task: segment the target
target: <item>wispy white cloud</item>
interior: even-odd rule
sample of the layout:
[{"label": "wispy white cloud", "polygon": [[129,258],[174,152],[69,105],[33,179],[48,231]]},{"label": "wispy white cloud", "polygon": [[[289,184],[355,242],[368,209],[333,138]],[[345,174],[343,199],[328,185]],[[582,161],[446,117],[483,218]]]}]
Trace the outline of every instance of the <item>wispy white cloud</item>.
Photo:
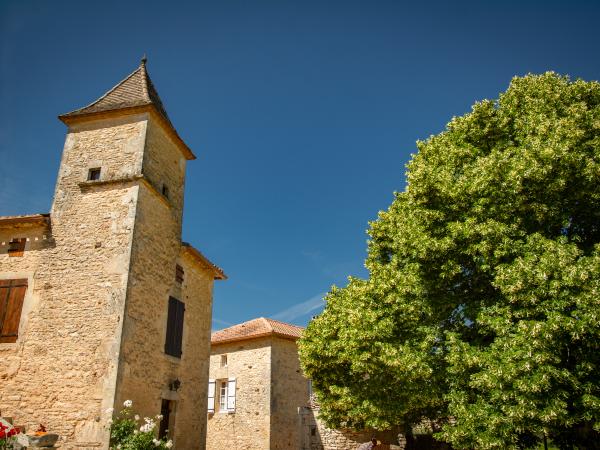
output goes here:
[{"label": "wispy white cloud", "polygon": [[212,320],[211,333],[213,333],[227,327],[233,326],[233,324],[229,322],[213,317]]},{"label": "wispy white cloud", "polygon": [[326,293],[322,292],[303,302],[293,305],[290,307],[271,316],[274,319],[289,322],[306,315],[319,309],[325,305],[323,299]]},{"label": "wispy white cloud", "polygon": [[334,283],[342,282],[351,274],[355,275],[364,269],[362,266],[358,265],[356,261],[332,261],[332,259],[318,250],[304,250],[300,252],[302,256],[312,263],[313,265],[321,274],[331,278]]},{"label": "wispy white cloud", "polygon": [[213,317],[212,320],[215,323],[227,326],[232,326],[233,324],[229,322],[216,318]]}]

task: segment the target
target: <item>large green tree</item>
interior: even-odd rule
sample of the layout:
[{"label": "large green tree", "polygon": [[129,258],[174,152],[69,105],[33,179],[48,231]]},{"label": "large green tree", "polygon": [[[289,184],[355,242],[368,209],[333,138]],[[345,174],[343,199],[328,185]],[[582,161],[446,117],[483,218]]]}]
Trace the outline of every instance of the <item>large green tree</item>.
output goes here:
[{"label": "large green tree", "polygon": [[299,346],[303,370],[311,379],[321,405],[321,415],[331,426],[384,428],[418,423],[422,418],[448,419],[439,437],[459,448],[496,449],[526,448],[545,435],[564,448],[599,448],[600,410],[600,85],[549,73],[515,78],[498,100],[477,102],[468,114],[452,119],[445,131],[417,144],[418,150],[407,166],[407,186],[370,226],[367,261],[369,279],[350,278],[346,288],[333,288],[326,298],[326,309],[310,323]]}]

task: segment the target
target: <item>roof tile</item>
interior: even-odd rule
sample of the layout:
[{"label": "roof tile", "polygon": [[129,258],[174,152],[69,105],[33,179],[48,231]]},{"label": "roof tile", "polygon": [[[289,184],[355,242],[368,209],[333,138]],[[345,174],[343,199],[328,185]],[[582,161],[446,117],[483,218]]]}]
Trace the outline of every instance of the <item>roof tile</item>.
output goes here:
[{"label": "roof tile", "polygon": [[132,107],[152,104],[169,124],[173,126],[146,69],[146,63],[143,59],[140,66],[133,72],[97,100],[86,106],[64,114],[60,117],[69,117]]},{"label": "roof tile", "polygon": [[211,344],[219,344],[223,343],[256,338],[266,336],[272,335],[295,340],[301,337],[304,328],[299,326],[261,317],[213,333],[211,339]]}]

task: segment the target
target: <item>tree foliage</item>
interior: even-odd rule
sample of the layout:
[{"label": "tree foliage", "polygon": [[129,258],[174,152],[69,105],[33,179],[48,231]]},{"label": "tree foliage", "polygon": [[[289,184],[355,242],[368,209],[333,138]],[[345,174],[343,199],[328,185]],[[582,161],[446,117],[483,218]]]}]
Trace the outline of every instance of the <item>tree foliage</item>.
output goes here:
[{"label": "tree foliage", "polygon": [[398,424],[411,425],[426,417],[445,423],[440,437],[458,448],[498,449],[527,448],[545,434],[563,447],[598,448],[600,404],[600,84],[550,74],[516,77],[498,100],[477,102],[469,114],[453,118],[445,131],[420,143],[407,168],[407,187],[370,226],[367,261],[369,279],[350,278],[346,288],[331,288],[324,312],[310,323],[299,346],[303,370],[311,378],[321,405],[321,416],[332,426],[387,428]]}]

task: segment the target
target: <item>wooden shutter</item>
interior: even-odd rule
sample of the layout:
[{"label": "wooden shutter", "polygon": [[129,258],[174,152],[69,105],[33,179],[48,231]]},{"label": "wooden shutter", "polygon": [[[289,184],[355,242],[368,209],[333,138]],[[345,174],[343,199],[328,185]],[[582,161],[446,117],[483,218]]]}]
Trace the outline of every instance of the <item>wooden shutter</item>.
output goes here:
[{"label": "wooden shutter", "polygon": [[235,411],[236,401],[236,379],[234,378],[229,378],[228,380],[227,397],[227,408],[228,412],[233,412]]},{"label": "wooden shutter", "polygon": [[27,279],[18,279],[14,280],[0,280],[0,343],[9,343],[16,342],[18,336],[18,332],[24,298],[27,288]]},{"label": "wooden shutter", "polygon": [[210,413],[214,413],[215,411],[215,399],[216,381],[213,379],[209,379],[208,390],[208,412]]},{"label": "wooden shutter", "polygon": [[176,266],[176,281],[179,283],[183,283],[184,279],[184,271],[183,267],[178,264]]},{"label": "wooden shutter", "polygon": [[184,303],[172,297],[169,298],[167,327],[165,347],[165,353],[177,357],[181,357],[182,353],[182,346],[183,328],[185,307]]}]

